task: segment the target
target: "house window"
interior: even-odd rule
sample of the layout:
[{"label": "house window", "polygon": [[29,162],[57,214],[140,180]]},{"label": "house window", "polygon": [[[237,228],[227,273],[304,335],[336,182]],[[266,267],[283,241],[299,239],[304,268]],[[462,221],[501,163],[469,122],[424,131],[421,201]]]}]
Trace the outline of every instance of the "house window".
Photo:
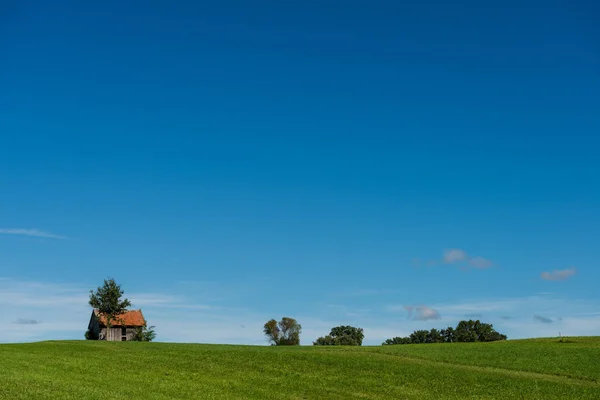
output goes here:
[{"label": "house window", "polygon": [[122,327],[121,332],[122,339],[120,340],[125,341],[127,340],[127,331],[126,327]]}]

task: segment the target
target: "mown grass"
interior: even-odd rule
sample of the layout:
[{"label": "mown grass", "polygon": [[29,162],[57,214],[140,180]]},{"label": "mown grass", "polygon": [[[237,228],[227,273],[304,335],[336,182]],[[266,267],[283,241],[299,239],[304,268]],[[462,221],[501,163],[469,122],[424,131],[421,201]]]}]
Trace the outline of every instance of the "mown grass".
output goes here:
[{"label": "mown grass", "polygon": [[572,343],[559,343],[557,339],[511,341],[494,343],[390,346],[353,348],[347,347],[306,347],[284,348],[241,346],[120,342],[114,343],[76,341],[7,345],[0,345],[0,398],[15,399],[330,399],[600,399],[600,338],[571,338]]}]

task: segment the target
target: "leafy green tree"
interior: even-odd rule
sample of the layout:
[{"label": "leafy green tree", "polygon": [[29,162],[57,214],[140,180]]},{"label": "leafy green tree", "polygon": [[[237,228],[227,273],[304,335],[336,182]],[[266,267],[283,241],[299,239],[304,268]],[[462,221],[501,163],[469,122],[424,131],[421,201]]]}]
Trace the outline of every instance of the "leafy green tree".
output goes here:
[{"label": "leafy green tree", "polygon": [[103,316],[106,320],[107,330],[107,335],[106,339],[108,339],[108,333],[113,325],[113,322],[118,321],[120,315],[126,312],[127,308],[131,306],[131,302],[127,299],[122,299],[124,292],[119,285],[115,282],[114,278],[109,278],[104,280],[103,285],[97,288],[96,291],[90,290],[89,305],[98,310],[99,314]]},{"label": "leafy green tree", "polygon": [[[338,337],[343,342],[349,342],[356,343],[355,345],[361,346],[364,338],[364,329],[351,326],[339,326],[331,329],[330,335],[334,337]],[[345,337],[347,339],[341,339]]]},{"label": "leafy green tree", "polygon": [[443,343],[444,341],[443,336],[442,336],[440,331],[434,328],[429,331],[427,339],[427,343]]},{"label": "leafy green tree", "polygon": [[411,343],[414,344],[427,343],[427,339],[429,334],[429,331],[425,330],[418,330],[413,332],[410,336]]},{"label": "leafy green tree", "polygon": [[492,324],[481,323],[476,331],[478,337],[478,341],[483,342],[488,342],[492,341],[505,340],[507,339],[506,335],[501,334],[494,329]]},{"label": "leafy green tree", "polygon": [[312,345],[336,345],[357,346],[361,346],[364,338],[364,332],[362,328],[358,328],[350,326],[339,326],[331,329],[330,334],[324,337],[318,338]]},{"label": "leafy green tree", "polygon": [[268,321],[264,324],[263,331],[272,345],[280,346],[283,345],[300,345],[300,335],[302,327],[295,319],[287,317],[283,317],[281,321],[278,322],[274,319]]},{"label": "leafy green tree", "polygon": [[484,323],[478,320],[469,320],[467,321],[460,321],[456,328],[455,335],[458,342],[487,342],[501,340],[506,340],[506,336],[495,331],[492,324]]},{"label": "leafy green tree", "polygon": [[155,331],[154,330],[155,326],[151,326],[143,325],[145,326],[137,327],[131,340],[134,341],[139,341],[150,342],[155,339],[156,335]]},{"label": "leafy green tree", "polygon": [[492,324],[483,323],[476,319],[473,323],[474,330],[477,336],[477,341],[482,342],[487,342],[501,340],[505,340],[507,339],[506,335],[501,334],[494,329]]},{"label": "leafy green tree", "polygon": [[442,337],[444,342],[449,343],[456,341],[454,334],[454,328],[452,327],[447,327],[446,329],[442,329],[441,332]]},{"label": "leafy green tree", "polygon": [[459,322],[455,330],[455,336],[458,342],[476,342],[478,338],[475,321],[471,320],[467,321],[464,320]]}]

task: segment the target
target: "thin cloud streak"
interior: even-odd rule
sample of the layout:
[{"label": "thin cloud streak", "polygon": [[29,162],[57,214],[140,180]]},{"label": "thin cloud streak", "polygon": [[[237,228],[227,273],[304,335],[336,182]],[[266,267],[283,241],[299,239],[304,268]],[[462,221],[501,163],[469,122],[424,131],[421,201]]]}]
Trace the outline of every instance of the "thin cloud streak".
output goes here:
[{"label": "thin cloud streak", "polygon": [[566,280],[570,278],[576,274],[576,269],[573,267],[570,268],[561,270],[555,270],[551,272],[544,272],[541,274],[541,278],[545,280],[554,281],[559,281]]},{"label": "thin cloud streak", "polygon": [[380,295],[393,294],[398,292],[397,290],[385,289],[370,289],[367,288],[363,289],[359,289],[342,292],[338,293],[338,296],[356,297],[367,296],[375,296]]},{"label": "thin cloud streak", "polygon": [[67,239],[67,237],[39,230],[35,228],[31,229],[17,228],[0,228],[0,234],[16,235],[47,238],[58,239]]},{"label": "thin cloud streak", "polygon": [[553,323],[553,320],[549,318],[538,315],[534,315],[533,318],[536,321],[547,324]]},{"label": "thin cloud streak", "polygon": [[36,325],[41,323],[42,322],[37,320],[31,319],[24,319],[20,318],[13,322],[14,324],[23,325]]}]

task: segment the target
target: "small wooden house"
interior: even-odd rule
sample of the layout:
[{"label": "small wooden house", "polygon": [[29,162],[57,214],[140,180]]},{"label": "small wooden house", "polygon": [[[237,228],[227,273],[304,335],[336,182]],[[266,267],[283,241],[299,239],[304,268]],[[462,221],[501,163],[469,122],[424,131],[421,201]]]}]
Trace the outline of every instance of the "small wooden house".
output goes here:
[{"label": "small wooden house", "polygon": [[92,335],[100,340],[117,341],[127,341],[132,340],[137,328],[145,326],[146,322],[144,318],[141,310],[134,310],[128,311],[120,315],[115,319],[111,321],[111,328],[107,330],[106,318],[99,313],[97,309],[94,309],[91,316],[88,326],[88,329]]}]

